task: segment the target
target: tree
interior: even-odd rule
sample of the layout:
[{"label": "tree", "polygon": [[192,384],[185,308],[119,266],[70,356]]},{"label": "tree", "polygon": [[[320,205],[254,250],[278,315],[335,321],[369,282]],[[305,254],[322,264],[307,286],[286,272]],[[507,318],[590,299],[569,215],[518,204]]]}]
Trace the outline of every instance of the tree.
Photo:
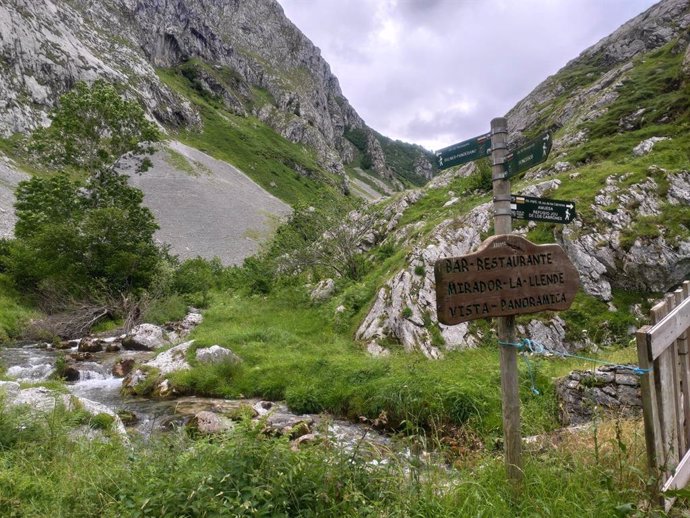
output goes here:
[{"label": "tree", "polygon": [[279,270],[286,272],[297,272],[310,268],[322,269],[331,274],[356,280],[361,278],[365,272],[363,252],[366,247],[364,241],[370,237],[377,221],[376,214],[371,210],[364,210],[343,214],[342,209],[331,207],[324,207],[317,209],[313,207],[297,207],[287,224],[278,229],[270,255],[277,258]]},{"label": "tree", "polygon": [[36,176],[18,185],[15,206],[18,219],[15,229],[16,239],[12,246],[9,269],[19,287],[41,294],[65,293],[77,297],[89,297],[95,294],[126,294],[144,290],[152,284],[163,254],[152,238],[158,227],[150,210],[142,205],[143,193],[127,184],[127,179],[116,172],[115,167],[122,154],[146,152],[146,143],[160,138],[155,125],[148,121],[138,103],[121,98],[113,85],[98,81],[90,87],[80,82],[73,91],[64,95],[53,113],[53,121],[49,127],[37,130],[31,137],[31,147],[43,160],[60,167],[68,166],[87,173],[85,180],[74,180],[64,171],[47,177]]},{"label": "tree", "polygon": [[83,82],[77,83],[74,89],[62,96],[59,103],[51,114],[51,123],[50,127],[37,129],[31,137],[30,147],[41,160],[56,168],[71,166],[91,174],[113,169],[121,157],[127,153],[144,154],[147,150],[147,143],[158,141],[161,137],[156,126],[146,118],[144,111],[136,101],[122,98],[114,86],[99,79],[90,86]]}]

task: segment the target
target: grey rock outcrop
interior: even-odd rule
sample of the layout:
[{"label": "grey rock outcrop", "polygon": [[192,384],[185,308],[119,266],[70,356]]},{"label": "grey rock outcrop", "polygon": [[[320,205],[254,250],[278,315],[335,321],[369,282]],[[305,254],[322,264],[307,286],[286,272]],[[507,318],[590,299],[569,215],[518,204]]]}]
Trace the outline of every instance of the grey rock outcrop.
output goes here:
[{"label": "grey rock outcrop", "polygon": [[[659,292],[667,290],[687,277],[690,272],[690,241],[679,239],[668,240],[661,229],[656,237],[637,236],[627,248],[622,241],[634,221],[641,216],[656,216],[660,214],[662,200],[659,186],[653,177],[632,185],[624,185],[625,176],[611,176],[596,196],[592,208],[601,224],[596,228],[584,228],[582,222],[577,220],[563,229],[562,244],[578,271],[585,291],[606,301],[612,298],[612,287],[636,291]],[[658,171],[663,174],[671,186],[667,195],[669,203],[690,205],[690,191],[687,187],[688,173],[684,171],[673,173]]]},{"label": "grey rock outcrop", "polygon": [[[469,326],[465,323],[454,326],[444,326],[437,321],[433,273],[435,261],[442,257],[450,257],[469,253],[481,243],[481,233],[489,230],[490,220],[489,204],[482,204],[459,220],[448,220],[439,225],[425,248],[415,247],[407,257],[408,267],[399,272],[380,289],[373,306],[356,332],[356,339],[369,343],[368,348],[380,355],[382,351],[379,342],[385,339],[392,339],[400,343],[406,351],[418,349],[428,358],[441,358],[443,350],[476,346],[476,339],[469,334]],[[439,334],[445,344],[439,343]],[[434,333],[433,328],[438,328],[438,334]]]},{"label": "grey rock outcrop", "polygon": [[644,140],[633,148],[632,152],[634,156],[642,156],[650,153],[652,150],[655,144],[662,141],[669,140],[669,137],[653,137]]},{"label": "grey rock outcrop", "polygon": [[122,343],[123,348],[129,350],[135,350],[150,351],[161,347],[170,343],[167,334],[163,328],[154,324],[144,323],[135,327],[123,338]]},{"label": "grey rock outcrop", "polygon": [[599,367],[593,371],[575,371],[557,382],[556,391],[559,404],[559,416],[561,423],[565,426],[579,425],[591,421],[595,415],[613,417],[627,417],[640,415],[642,405],[640,391],[639,377],[628,368],[622,367]]},{"label": "grey rock outcrop", "polygon": [[162,377],[175,371],[187,370],[191,368],[186,358],[187,353],[194,341],[192,340],[175,346],[168,350],[161,353],[152,360],[145,363],[144,366],[156,369]]},{"label": "grey rock outcrop", "polygon": [[126,440],[127,434],[121,419],[110,409],[105,405],[83,398],[72,395],[58,393],[45,387],[36,387],[21,389],[19,383],[0,381],[0,395],[4,396],[4,404],[11,406],[25,406],[33,416],[39,416],[53,411],[59,404],[69,411],[82,410],[92,415],[106,414],[112,418],[114,430]]},{"label": "grey rock outcrop", "polygon": [[[548,78],[539,85],[507,114],[509,130],[513,138],[519,141],[523,132],[548,118],[549,123],[567,130],[554,144],[554,151],[583,142],[586,138],[586,129],[582,124],[596,119],[606,113],[609,105],[617,99],[619,90],[632,67],[632,58],[661,46],[684,34],[690,24],[689,0],[663,0],[624,24],[610,35],[584,51],[562,69],[589,68],[593,70],[586,78],[585,83],[569,81],[558,74]],[[644,114],[637,110],[621,119],[621,128],[634,128]],[[554,107],[553,102],[559,97],[568,100],[560,106]]]},{"label": "grey rock outcrop", "polygon": [[195,355],[196,359],[199,363],[210,364],[214,364],[226,362],[237,363],[241,363],[242,359],[229,349],[218,345],[214,345],[207,348],[201,348],[197,349]]},{"label": "grey rock outcrop", "polygon": [[233,421],[226,417],[217,414],[213,412],[204,410],[195,414],[188,424],[188,427],[203,435],[209,435],[222,433],[232,430],[235,426]]},{"label": "grey rock outcrop", "polygon": [[0,238],[12,238],[14,235],[14,226],[16,222],[16,218],[14,206],[15,197],[14,192],[19,182],[30,179],[28,175],[19,171],[15,163],[0,153]]},{"label": "grey rock outcrop", "polygon": [[319,282],[310,293],[310,297],[312,301],[319,302],[326,300],[331,297],[334,292],[335,288],[335,284],[334,280],[329,278],[330,279],[325,279]]}]

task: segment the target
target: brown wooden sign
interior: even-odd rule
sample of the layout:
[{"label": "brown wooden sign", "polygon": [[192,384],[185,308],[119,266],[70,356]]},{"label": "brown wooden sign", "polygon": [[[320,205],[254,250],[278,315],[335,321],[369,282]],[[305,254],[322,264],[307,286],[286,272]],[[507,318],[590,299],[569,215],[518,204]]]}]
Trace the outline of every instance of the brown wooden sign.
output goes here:
[{"label": "brown wooden sign", "polygon": [[564,310],[570,307],[579,285],[579,276],[563,249],[557,244],[537,245],[518,235],[508,234],[492,237],[484,241],[476,252],[465,256],[441,259],[436,262],[435,271],[438,321],[450,325],[481,318],[533,313],[548,310]]}]

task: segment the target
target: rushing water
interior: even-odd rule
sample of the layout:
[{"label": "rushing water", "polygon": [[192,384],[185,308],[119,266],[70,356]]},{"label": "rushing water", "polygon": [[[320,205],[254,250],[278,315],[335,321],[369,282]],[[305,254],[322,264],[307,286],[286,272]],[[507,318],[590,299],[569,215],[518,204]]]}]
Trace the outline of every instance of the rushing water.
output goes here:
[{"label": "rushing water", "polygon": [[[116,412],[125,411],[137,417],[133,428],[146,436],[156,431],[165,430],[183,423],[201,409],[219,409],[247,404],[251,405],[262,414],[272,412],[288,417],[293,416],[283,404],[273,404],[269,410],[263,409],[258,400],[230,400],[191,397],[169,400],[157,400],[139,397],[123,397],[121,393],[122,379],[114,377],[111,372],[113,364],[122,356],[148,358],[150,353],[103,353],[93,353],[89,360],[70,362],[70,366],[79,370],[79,380],[67,384],[70,392],[79,397],[101,403]],[[6,369],[7,376],[23,382],[39,382],[49,379],[54,370],[57,357],[77,352],[76,344],[72,349],[59,351],[45,344],[28,344],[0,349],[0,362]],[[326,427],[330,438],[348,452],[365,440],[368,444],[388,450],[391,444],[390,439],[366,426],[321,416],[311,415],[305,417],[314,422],[312,428],[317,429]]]}]

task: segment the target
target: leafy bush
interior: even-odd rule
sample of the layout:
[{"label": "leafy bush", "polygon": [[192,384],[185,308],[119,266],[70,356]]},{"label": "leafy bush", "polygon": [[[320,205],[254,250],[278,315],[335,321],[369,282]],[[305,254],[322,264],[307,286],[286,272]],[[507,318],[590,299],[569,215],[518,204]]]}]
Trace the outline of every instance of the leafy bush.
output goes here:
[{"label": "leafy bush", "polygon": [[142,205],[143,193],[127,185],[126,178],[114,174],[104,173],[88,179],[85,184],[70,180],[66,174],[61,173],[48,178],[35,177],[18,185],[16,206],[17,212],[16,239],[10,248],[9,270],[19,288],[40,293],[63,292],[78,296],[84,296],[96,290],[114,293],[129,292],[147,288],[157,273],[162,254],[152,237],[158,227],[150,210]]},{"label": "leafy bush", "polygon": [[115,86],[99,79],[90,86],[83,82],[77,83],[73,90],[63,95],[58,104],[51,114],[51,125],[46,128],[40,128],[33,133],[29,149],[35,152],[39,159],[55,167],[72,166],[91,174],[104,169],[111,169],[125,153],[144,154],[147,150],[147,143],[159,140],[160,135],[154,123],[147,119],[143,110],[137,102],[120,96]]},{"label": "leafy bush", "polygon": [[178,294],[188,295],[187,299],[190,304],[203,307],[207,306],[208,302],[209,291],[217,285],[219,277],[223,269],[222,265],[217,258],[211,261],[199,257],[193,259],[189,259],[183,262],[175,271],[173,281],[173,288]]}]

